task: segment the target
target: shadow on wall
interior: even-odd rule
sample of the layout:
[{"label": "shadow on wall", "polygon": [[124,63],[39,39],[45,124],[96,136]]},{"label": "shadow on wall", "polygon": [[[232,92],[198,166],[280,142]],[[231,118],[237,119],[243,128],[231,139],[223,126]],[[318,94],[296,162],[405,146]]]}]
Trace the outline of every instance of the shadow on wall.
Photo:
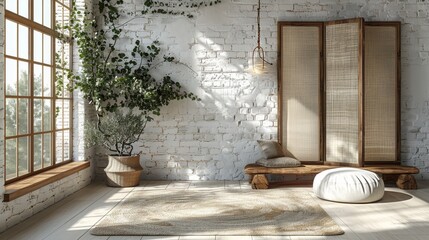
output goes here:
[{"label": "shadow on wall", "polygon": [[[239,28],[244,26],[234,26],[227,17],[211,14],[213,10],[208,14],[201,14],[194,25],[187,20],[167,20],[170,31],[157,32],[160,39],[173,42],[168,49],[173,55],[177,53],[194,72],[188,71],[184,65],[161,70],[162,74],[170,73],[189,90],[195,92],[203,101],[196,103],[185,101],[176,102],[164,108],[160,117],[152,124],[148,125],[149,135],[146,139],[153,142],[142,143],[141,149],[143,153],[144,178],[153,179],[207,180],[212,179],[241,179],[245,177],[243,173],[244,166],[263,157],[255,141],[259,139],[277,139],[277,79],[275,66],[268,68],[265,74],[256,75],[251,71],[249,54],[253,45],[247,44],[246,33]],[[334,152],[345,152],[347,143],[338,138],[340,142]],[[243,45],[239,48],[233,44],[226,43],[230,35]],[[189,31],[195,31],[193,38],[189,38]],[[223,9],[221,5],[214,7]],[[185,27],[188,31],[181,31]]]},{"label": "shadow on wall", "polygon": [[[185,19],[179,16],[175,17],[155,16],[143,20],[136,25],[136,35],[146,41],[157,39],[174,56],[191,68],[173,64],[157,69],[162,74],[168,72],[187,89],[196,93],[202,98],[202,102],[178,101],[162,109],[162,115],[149,125],[144,136],[144,141],[138,149],[143,152],[142,163],[145,169],[144,178],[157,179],[244,179],[242,166],[258,159],[261,155],[254,140],[261,139],[277,139],[277,79],[275,66],[262,75],[255,75],[248,71],[251,51],[256,44],[256,14],[253,3],[246,1],[225,1],[220,4],[212,7],[200,9],[195,19]],[[403,8],[403,3],[387,2],[381,7],[374,1],[342,4],[330,3],[321,4],[317,3],[311,4],[300,1],[294,4],[273,2],[262,4],[262,23],[263,47],[267,46],[268,61],[274,61],[276,57],[276,20],[308,21],[329,20],[360,16],[372,20],[403,20],[405,26],[412,24],[402,31],[407,34],[411,28],[421,23],[406,23],[407,18],[402,16],[396,11],[397,7]],[[424,87],[427,83],[424,73],[419,75],[421,81],[413,83],[405,66],[402,79],[414,89],[404,90],[406,95],[411,95],[416,87],[419,96],[427,95]],[[337,146],[332,151],[343,152],[343,155],[350,156],[357,150],[347,146],[345,141],[336,135]],[[412,44],[418,40],[415,34],[410,34]],[[404,45],[404,51],[410,50],[410,42]],[[425,66],[416,66],[421,71]],[[417,107],[411,111],[421,111]],[[410,145],[415,144],[407,140]],[[425,140],[418,140],[423,144]],[[418,112],[414,115],[422,115]]]},{"label": "shadow on wall", "polygon": [[[190,65],[196,69],[197,74],[190,74],[191,71],[180,70],[180,66],[173,69],[167,69],[189,90],[196,93],[203,101],[196,103],[185,101],[176,102],[162,109],[161,117],[156,118],[153,124],[148,125],[149,131],[158,134],[153,140],[160,142],[157,148],[151,147],[152,143],[144,142],[141,148],[144,154],[143,164],[146,168],[143,178],[156,179],[173,179],[196,180],[221,179],[244,179],[243,169],[246,164],[263,157],[255,141],[262,138],[271,139],[276,138],[276,100],[274,95],[276,78],[274,71],[264,75],[255,76],[247,70],[248,66],[247,52],[243,51],[238,58],[238,52],[231,52],[223,45],[197,31],[195,35],[195,43],[191,43],[192,57],[194,63]],[[188,82],[183,79],[194,79]]]}]

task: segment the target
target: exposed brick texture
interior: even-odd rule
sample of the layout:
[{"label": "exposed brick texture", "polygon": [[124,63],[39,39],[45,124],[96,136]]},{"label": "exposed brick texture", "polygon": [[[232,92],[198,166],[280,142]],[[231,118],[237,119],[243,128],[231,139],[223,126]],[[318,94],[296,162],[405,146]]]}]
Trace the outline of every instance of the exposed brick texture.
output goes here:
[{"label": "exposed brick texture", "polygon": [[[402,22],[402,133],[402,151],[401,160],[404,164],[420,167],[421,173],[418,178],[429,179],[429,26],[428,19],[429,1],[414,0],[263,0],[261,12],[262,44],[267,54],[267,60],[274,63],[264,74],[253,74],[250,64],[251,52],[256,45],[256,0],[224,0],[220,5],[200,9],[195,14],[195,18],[189,19],[181,16],[151,15],[130,21],[125,28],[129,36],[141,39],[145,44],[157,39],[161,42],[163,50],[180,60],[184,64],[163,64],[154,69],[155,76],[169,73],[187,89],[196,93],[201,98],[202,102],[178,101],[162,109],[162,114],[149,125],[138,148],[142,153],[141,162],[145,169],[143,179],[189,179],[193,180],[224,179],[244,179],[243,167],[262,156],[256,143],[256,139],[277,139],[277,78],[276,74],[277,32],[276,23],[280,20],[309,21],[324,21],[347,18],[362,17],[369,21],[388,21],[393,20]],[[9,203],[0,203],[0,231],[28,217],[89,183],[91,171],[85,170]],[[0,160],[3,164],[4,149],[3,114],[3,44],[4,0],[0,0]],[[91,158],[91,151],[84,151],[82,145],[82,119],[75,118],[74,158]],[[102,150],[98,150],[97,160],[93,165],[101,176],[107,163]],[[142,0],[126,0],[126,12],[134,12],[143,9]],[[90,115],[82,101],[77,98],[75,104],[75,115]],[[118,46],[126,50],[131,47],[131,39],[124,37]],[[3,167],[0,163],[0,197],[4,190]]]},{"label": "exposed brick texture", "polygon": [[22,221],[48,207],[60,201],[71,194],[86,186],[90,183],[92,173],[90,168],[86,169],[43,187],[37,190],[16,199],[10,202],[4,202],[0,203],[0,232]]},{"label": "exposed brick texture", "polygon": [[[202,98],[202,102],[178,101],[163,109],[161,116],[148,126],[139,149],[142,153],[141,162],[145,169],[144,179],[244,179],[243,166],[256,160],[261,156],[255,139],[277,139],[277,77],[276,73],[277,29],[276,23],[280,20],[307,21],[325,21],[358,17],[362,17],[369,21],[402,21],[402,164],[418,166],[422,173],[419,177],[429,178],[428,130],[429,126],[429,23],[427,19],[429,5],[428,1],[404,0],[311,0],[263,0],[261,10],[261,24],[262,46],[266,50],[267,60],[274,63],[264,74],[254,74],[249,66],[251,62],[251,52],[256,45],[256,1],[240,0],[224,0],[220,5],[198,9],[193,20],[180,16],[152,15],[132,20],[124,27],[130,37],[142,39],[146,44],[156,39],[160,41],[164,51],[178,58],[184,65],[165,64],[157,67],[154,71],[155,75],[169,73],[188,89],[198,94]],[[135,0],[127,0],[125,12],[134,12],[143,9],[142,2]],[[98,153],[97,173],[101,176],[107,163],[102,150]],[[131,48],[131,40],[123,37],[120,47],[125,50]],[[127,22],[130,16],[122,20]]]}]

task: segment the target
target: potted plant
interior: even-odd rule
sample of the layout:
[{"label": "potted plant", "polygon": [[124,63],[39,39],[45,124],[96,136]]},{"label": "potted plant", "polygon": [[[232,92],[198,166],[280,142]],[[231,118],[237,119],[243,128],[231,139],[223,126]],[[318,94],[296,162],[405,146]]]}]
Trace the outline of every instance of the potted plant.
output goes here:
[{"label": "potted plant", "polygon": [[149,121],[145,115],[132,113],[129,109],[126,113],[119,110],[101,118],[98,123],[87,122],[85,128],[85,143],[87,147],[97,146],[101,146],[110,152],[115,154],[108,154],[108,165],[105,169],[107,186],[124,187],[135,186],[139,184],[141,173],[143,169],[140,165],[140,158],[139,154],[133,154],[133,144],[139,140],[145,128],[147,122]]},{"label": "potted plant", "polygon": [[[90,104],[94,105],[98,120],[94,123],[87,123],[85,136],[86,146],[100,145],[104,147],[110,152],[109,163],[105,170],[107,174],[107,182],[109,186],[133,186],[138,185],[142,169],[139,163],[139,154],[133,152],[133,143],[139,141],[147,123],[152,120],[152,115],[160,115],[160,108],[175,100],[185,99],[200,100],[193,94],[182,90],[182,86],[177,82],[173,81],[169,75],[164,75],[161,80],[156,80],[151,73],[161,62],[175,62],[174,57],[164,56],[160,59],[160,44],[156,41],[144,48],[139,40],[134,40],[134,46],[131,51],[125,52],[118,50],[116,45],[119,38],[124,37],[122,31],[124,25],[118,26],[119,11],[118,7],[123,1],[101,0],[93,13],[87,10],[80,11],[75,6],[71,14],[70,29],[78,48],[80,63],[79,73],[68,72],[68,77],[73,84],[69,88],[79,90]],[[99,27],[94,16],[102,16],[103,27]],[[56,80],[62,85],[63,80],[59,75]]]}]

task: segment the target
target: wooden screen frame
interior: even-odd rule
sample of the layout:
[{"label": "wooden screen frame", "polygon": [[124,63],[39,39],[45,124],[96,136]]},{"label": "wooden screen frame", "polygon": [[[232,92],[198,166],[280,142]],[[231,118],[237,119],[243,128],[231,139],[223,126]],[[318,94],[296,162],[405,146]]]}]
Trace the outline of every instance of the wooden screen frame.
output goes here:
[{"label": "wooden screen frame", "polygon": [[282,28],[285,26],[317,27],[319,28],[319,37],[320,57],[319,76],[320,74],[319,85],[319,113],[320,125],[319,129],[320,133],[320,147],[319,151],[320,161],[305,161],[306,164],[322,164],[325,160],[325,152],[324,121],[324,114],[325,110],[324,101],[324,70],[325,68],[324,49],[325,51],[324,42],[325,33],[324,28],[324,22],[307,22],[285,21],[279,21],[277,33],[278,33],[278,62],[277,66],[278,88],[277,95],[278,93],[278,141],[282,146],[283,132],[284,127],[283,125],[282,102],[283,98],[282,93],[283,88],[282,85],[283,80],[281,68],[282,68],[282,55],[283,39]]},{"label": "wooden screen frame", "polygon": [[[282,110],[282,75],[281,71],[282,63],[282,26],[322,26],[322,32],[320,36],[320,41],[322,45],[322,49],[320,57],[320,76],[321,80],[320,87],[320,112],[321,116],[320,121],[320,153],[321,161],[306,162],[306,164],[319,164],[343,166],[355,166],[357,167],[367,165],[400,165],[401,139],[401,122],[400,122],[401,108],[401,22],[395,21],[365,22],[363,18],[356,18],[354,19],[349,19],[325,22],[311,22],[279,21],[278,24],[278,106],[278,119],[279,123],[278,130],[278,142],[282,144],[283,133]],[[359,103],[358,112],[358,163],[354,164],[337,162],[326,162],[326,98],[325,94],[326,90],[326,61],[325,57],[326,51],[326,41],[325,39],[326,27],[333,24],[350,23],[357,22],[360,28],[359,35],[359,54],[358,58],[359,63],[358,90],[358,99]],[[395,115],[396,121],[396,147],[395,151],[396,161],[373,161],[365,162],[365,113],[364,109],[365,71],[365,26],[391,26],[396,28],[397,38],[396,44],[397,48],[396,83],[395,81],[396,89],[395,93],[396,111]]]},{"label": "wooden screen frame", "polygon": [[365,22],[364,26],[381,26],[394,27],[396,30],[396,49],[397,53],[396,62],[396,81],[395,86],[396,84],[395,99],[396,107],[395,111],[396,129],[396,149],[395,153],[396,159],[395,161],[364,161],[364,165],[400,165],[401,163],[400,159],[401,149],[401,114],[400,116],[401,110],[401,21],[372,21],[370,22]]},{"label": "wooden screen frame", "polygon": [[[326,161],[326,125],[323,129],[324,133],[324,155],[325,153],[324,163],[325,165],[344,166],[349,166],[358,167],[363,166],[364,154],[364,96],[363,98],[364,90],[364,18],[355,18],[353,19],[349,19],[330,21],[324,23],[324,35],[326,35],[326,27],[330,25],[342,24],[347,23],[358,23],[359,29],[359,47],[358,60],[359,64],[358,85],[358,150],[358,163],[353,163],[331,162]],[[324,79],[325,83],[324,96],[326,95],[326,61],[324,61],[325,65],[324,64],[325,74]],[[324,38],[324,52],[326,55],[326,41]],[[326,110],[324,107],[323,117],[326,121]],[[326,108],[326,101],[324,101],[324,105]]]}]

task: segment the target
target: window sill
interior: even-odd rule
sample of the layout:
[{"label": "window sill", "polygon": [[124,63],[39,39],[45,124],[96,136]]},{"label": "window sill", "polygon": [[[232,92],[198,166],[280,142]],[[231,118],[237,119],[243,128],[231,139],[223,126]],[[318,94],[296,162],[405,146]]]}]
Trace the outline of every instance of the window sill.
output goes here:
[{"label": "window sill", "polygon": [[49,184],[71,175],[84,169],[90,167],[90,162],[84,161],[86,162],[75,162],[69,163],[47,171],[41,173],[10,184],[6,185],[3,199],[3,202],[9,202],[15,199],[38,189]]}]

